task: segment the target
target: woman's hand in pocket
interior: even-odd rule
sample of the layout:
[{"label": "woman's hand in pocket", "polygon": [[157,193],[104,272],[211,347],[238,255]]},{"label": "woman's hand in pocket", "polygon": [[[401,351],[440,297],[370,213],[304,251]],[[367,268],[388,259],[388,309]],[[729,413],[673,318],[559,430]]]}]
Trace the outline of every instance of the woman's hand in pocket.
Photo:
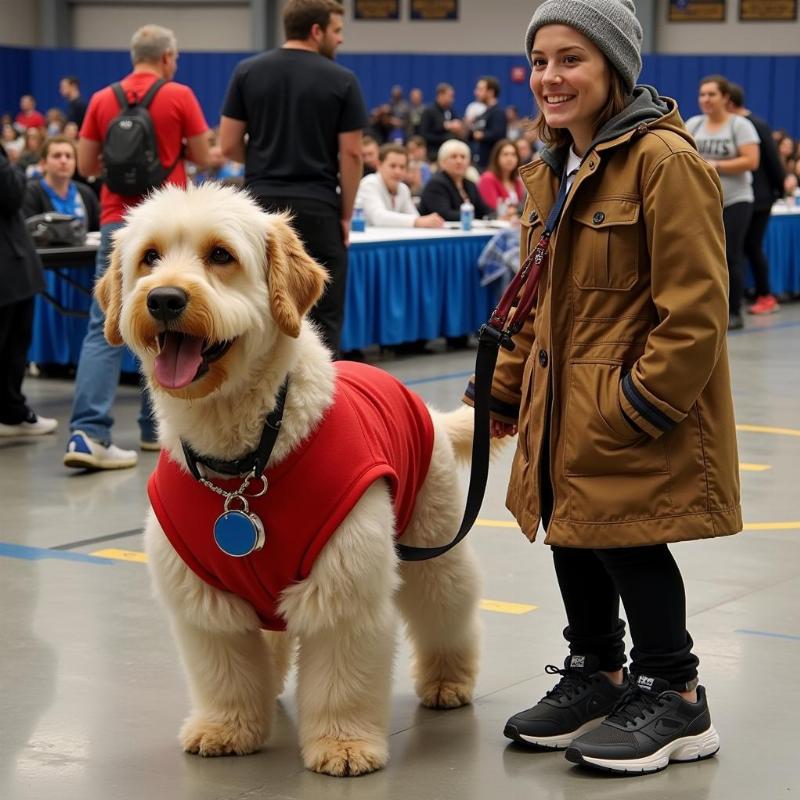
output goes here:
[{"label": "woman's hand in pocket", "polygon": [[492,419],[490,422],[490,427],[491,437],[499,439],[509,436],[515,436],[518,431],[518,426],[514,424]]}]

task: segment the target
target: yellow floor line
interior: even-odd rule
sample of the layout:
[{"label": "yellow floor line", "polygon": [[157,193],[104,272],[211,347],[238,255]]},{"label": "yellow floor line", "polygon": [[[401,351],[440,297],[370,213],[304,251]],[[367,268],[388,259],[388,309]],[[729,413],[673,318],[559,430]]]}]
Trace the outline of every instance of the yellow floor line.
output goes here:
[{"label": "yellow floor line", "polygon": [[480,603],[480,609],[488,611],[516,615],[526,614],[539,608],[534,605],[507,602],[484,599]]},{"label": "yellow floor line", "polygon": [[[485,599],[480,602],[480,608],[487,611],[515,615],[525,614],[536,610],[538,606],[532,605]],[[96,551],[90,555],[117,560],[140,563],[147,563],[146,553],[142,552],[110,548]]]},{"label": "yellow floor line", "polygon": [[744,531],[777,530],[800,530],[800,521],[791,521],[787,522],[761,523],[744,523]]},{"label": "yellow floor line", "polygon": [[147,555],[143,552],[133,551],[118,549],[103,549],[91,553],[91,555],[106,558],[141,563],[147,563]]},{"label": "yellow floor line", "polygon": [[737,424],[736,428],[738,431],[790,436],[800,437],[800,430],[796,429],[778,427],[764,426],[745,424]]},{"label": "yellow floor line", "polygon": [[739,467],[740,471],[763,472],[772,469],[771,465],[762,464],[758,464],[740,463]]}]

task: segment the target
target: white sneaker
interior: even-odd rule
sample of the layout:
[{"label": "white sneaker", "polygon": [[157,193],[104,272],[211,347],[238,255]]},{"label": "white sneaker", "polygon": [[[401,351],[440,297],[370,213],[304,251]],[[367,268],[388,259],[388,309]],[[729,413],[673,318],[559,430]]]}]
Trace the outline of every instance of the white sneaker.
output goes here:
[{"label": "white sneaker", "polygon": [[161,449],[160,442],[157,440],[150,440],[140,439],[139,445],[141,450],[145,452],[159,452]]},{"label": "white sneaker", "polygon": [[138,458],[137,453],[132,450],[124,450],[112,444],[104,445],[91,438],[82,431],[77,430],[71,435],[63,460],[64,466],[80,469],[96,469],[101,470],[122,469],[136,466]]},{"label": "white sneaker", "polygon": [[48,434],[54,432],[58,426],[58,421],[52,418],[40,417],[33,413],[27,419],[20,423],[11,425],[7,424],[0,424],[0,437],[32,436]]}]

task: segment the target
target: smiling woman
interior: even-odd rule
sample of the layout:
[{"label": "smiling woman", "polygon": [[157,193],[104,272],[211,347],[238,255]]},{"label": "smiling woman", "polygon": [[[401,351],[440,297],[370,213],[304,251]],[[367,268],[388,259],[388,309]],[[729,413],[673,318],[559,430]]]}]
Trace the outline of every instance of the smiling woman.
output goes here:
[{"label": "smiling woman", "polygon": [[[520,277],[540,272],[538,299],[510,351],[501,351],[492,389],[495,406],[494,436],[520,432],[506,503],[531,540],[544,525],[566,611],[569,652],[563,670],[547,667],[562,678],[540,702],[508,719],[504,735],[521,742],[566,751],[568,760],[607,771],[642,773],[663,769],[669,762],[711,757],[719,748],[686,625],[686,591],[667,543],[731,534],[741,529],[736,444],[725,338],[727,320],[726,275],[719,178],[698,154],[673,102],[648,86],[637,86],[642,35],[633,0],[545,0],[533,15],[524,48],[532,67],[530,86],[539,107],[539,132],[548,149],[519,172],[529,195],[523,219]],[[629,683],[620,600],[624,603],[633,642]]]}]

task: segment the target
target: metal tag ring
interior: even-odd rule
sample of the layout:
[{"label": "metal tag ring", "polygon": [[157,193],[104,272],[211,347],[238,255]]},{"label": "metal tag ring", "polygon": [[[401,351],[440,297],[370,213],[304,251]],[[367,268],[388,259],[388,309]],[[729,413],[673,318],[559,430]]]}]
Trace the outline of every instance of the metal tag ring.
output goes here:
[{"label": "metal tag ring", "polygon": [[249,514],[249,504],[246,498],[239,494],[231,494],[226,497],[224,504],[224,511],[227,512],[232,510],[231,505],[235,500],[239,500],[242,506],[240,510],[245,514]]},{"label": "metal tag ring", "polygon": [[267,477],[263,474],[259,476],[262,483],[261,489],[256,493],[248,493],[248,497],[252,498],[256,498],[261,497],[266,494],[269,486]]}]

